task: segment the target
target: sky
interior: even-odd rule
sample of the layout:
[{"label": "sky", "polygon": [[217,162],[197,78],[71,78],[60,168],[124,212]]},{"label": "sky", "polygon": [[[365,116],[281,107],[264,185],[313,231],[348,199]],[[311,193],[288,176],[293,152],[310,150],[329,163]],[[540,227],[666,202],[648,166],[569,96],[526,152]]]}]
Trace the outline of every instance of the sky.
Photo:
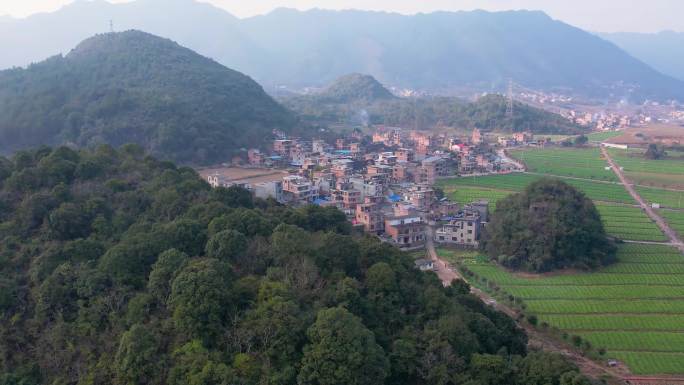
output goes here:
[{"label": "sky", "polygon": [[[305,10],[310,8],[380,10],[410,14],[440,10],[448,11],[482,9],[493,11],[516,9],[525,9],[542,10],[554,18],[589,31],[600,32],[656,32],[664,30],[684,31],[684,0],[201,0],[222,8],[239,17],[246,17],[265,13],[277,7],[287,7]],[[53,11],[75,0],[0,0],[0,15],[10,15],[14,17],[25,17],[34,13]],[[131,0],[108,0],[112,2],[123,2]]]}]

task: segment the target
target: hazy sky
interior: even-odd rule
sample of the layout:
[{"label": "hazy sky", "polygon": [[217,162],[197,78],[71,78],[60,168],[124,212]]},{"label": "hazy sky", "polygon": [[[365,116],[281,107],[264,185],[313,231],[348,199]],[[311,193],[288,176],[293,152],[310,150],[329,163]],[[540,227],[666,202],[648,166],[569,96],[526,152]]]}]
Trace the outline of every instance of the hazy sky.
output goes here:
[{"label": "hazy sky", "polygon": [[[203,0],[225,9],[237,16],[242,17],[265,13],[277,7],[289,7],[301,9],[319,8],[340,9],[366,9],[392,11],[408,14],[438,10],[461,10],[484,9],[488,10],[533,9],[543,10],[552,17],[591,31],[609,32],[622,31],[645,32],[655,32],[667,29],[684,32],[684,0]],[[74,0],[0,0],[0,15],[7,14],[17,17],[24,17],[33,13],[55,10]],[[122,2],[130,0],[108,0],[112,2]]]}]

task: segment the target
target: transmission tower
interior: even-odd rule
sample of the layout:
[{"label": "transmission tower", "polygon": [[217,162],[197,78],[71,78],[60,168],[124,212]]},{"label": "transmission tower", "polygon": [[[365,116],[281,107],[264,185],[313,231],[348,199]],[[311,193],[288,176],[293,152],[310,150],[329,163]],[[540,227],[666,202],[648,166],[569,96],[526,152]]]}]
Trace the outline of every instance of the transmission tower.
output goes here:
[{"label": "transmission tower", "polygon": [[506,115],[509,119],[513,117],[513,80],[511,79],[510,78],[508,82],[507,97]]},{"label": "transmission tower", "polygon": [[110,19],[109,24],[110,29],[110,33],[114,33],[114,27],[113,20]]}]

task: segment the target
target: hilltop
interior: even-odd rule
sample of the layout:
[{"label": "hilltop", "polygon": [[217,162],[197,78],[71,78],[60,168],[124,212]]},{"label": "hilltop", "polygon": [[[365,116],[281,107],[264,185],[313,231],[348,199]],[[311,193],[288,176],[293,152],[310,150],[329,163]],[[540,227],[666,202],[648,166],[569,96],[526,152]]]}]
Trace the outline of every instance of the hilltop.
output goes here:
[{"label": "hilltop", "polygon": [[154,155],[184,163],[203,164],[227,160],[231,152],[245,146],[259,146],[270,136],[273,129],[292,130],[297,119],[265,93],[261,86],[248,77],[166,39],[138,31],[98,35],[87,39],[65,56],[56,56],[23,69],[0,71],[0,152],[10,152],[23,148],[42,145],[71,144],[82,146],[105,143],[117,146],[129,142],[140,144]]},{"label": "hilltop", "polygon": [[495,94],[486,95],[472,102],[453,97],[426,97],[404,98],[395,97],[372,76],[355,74],[338,79],[321,93],[301,96],[282,97],[281,102],[290,109],[296,112],[312,123],[385,124],[395,126],[429,129],[438,125],[461,128],[478,128],[484,131],[525,131],[548,134],[577,134],[586,130],[576,125],[559,115],[518,102],[514,103],[514,113],[512,117],[506,116],[506,101],[503,96]]},{"label": "hilltop", "polygon": [[10,20],[0,23],[0,68],[21,65],[62,52],[89,36],[107,29],[112,18],[117,29],[138,29],[170,38],[229,67],[249,74],[266,86],[320,87],[347,73],[369,73],[385,84],[394,87],[424,90],[436,94],[450,94],[456,90],[470,95],[472,90],[494,92],[504,90],[509,77],[524,87],[606,99],[627,99],[638,102],[646,98],[655,99],[684,98],[684,82],[664,75],[601,37],[556,20],[539,11],[473,12],[436,12],[427,14],[407,15],[380,12],[278,9],[265,15],[239,19],[219,8],[190,0],[176,0],[162,3],[158,0],[140,0],[129,3],[111,4],[103,1],[76,2],[54,13],[37,15],[22,20]]},{"label": "hilltop", "polygon": [[380,100],[387,100],[394,99],[393,94],[372,76],[355,73],[340,77],[320,94],[315,96],[322,101],[333,103],[373,102]]}]

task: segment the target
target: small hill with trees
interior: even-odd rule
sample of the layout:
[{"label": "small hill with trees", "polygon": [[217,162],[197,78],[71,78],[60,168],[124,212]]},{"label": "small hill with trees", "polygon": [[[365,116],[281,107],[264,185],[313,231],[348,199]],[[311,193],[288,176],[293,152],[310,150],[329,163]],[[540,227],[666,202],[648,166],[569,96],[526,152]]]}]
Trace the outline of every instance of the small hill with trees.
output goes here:
[{"label": "small hill with trees", "polygon": [[339,77],[333,84],[315,96],[324,102],[335,103],[373,102],[381,100],[390,100],[396,97],[372,76],[357,73]]},{"label": "small hill with trees", "polygon": [[0,159],[0,384],[108,384],[117,385],[256,384],[344,385],[503,384],[589,384],[562,355],[527,351],[527,337],[511,318],[480,302],[461,281],[446,289],[436,275],[416,270],[412,256],[371,237],[354,236],[345,215],[337,209],[312,206],[293,208],[258,199],[239,187],[211,189],[192,169],[146,156],[139,145],[123,145],[118,151],[104,144],[92,150],[75,151],[65,147],[18,152],[12,159]]},{"label": "small hill with trees", "polygon": [[184,163],[205,164],[229,160],[233,151],[249,146],[259,146],[272,136],[273,128],[290,133],[297,127],[297,118],[264,92],[261,86],[245,75],[227,68],[171,41],[138,31],[97,35],[84,41],[64,57],[57,56],[23,69],[0,71],[0,153],[10,153],[19,149],[47,145],[71,144],[87,146],[105,143],[117,146],[131,142],[137,143],[156,156]]},{"label": "small hill with trees", "polygon": [[394,96],[371,76],[354,74],[339,79],[324,91],[318,94],[285,97],[281,98],[282,103],[305,119],[313,123],[384,124],[392,126],[411,127],[426,129],[442,126],[472,129],[477,128],[483,131],[499,131],[514,132],[527,131],[543,134],[578,134],[588,131],[559,115],[518,102],[514,102],[514,112],[512,116],[507,115],[507,101],[503,96],[494,94],[485,95],[472,102],[453,97],[437,97],[433,96],[402,98]]},{"label": "small hill with trees", "polygon": [[608,264],[615,260],[616,246],[607,238],[599,213],[591,200],[578,190],[562,181],[555,179],[542,179],[529,185],[523,192],[509,196],[497,202],[496,209],[486,229],[483,245],[484,249],[489,256],[501,264],[512,269],[533,272],[547,272],[555,269],[572,268],[588,269]]}]

